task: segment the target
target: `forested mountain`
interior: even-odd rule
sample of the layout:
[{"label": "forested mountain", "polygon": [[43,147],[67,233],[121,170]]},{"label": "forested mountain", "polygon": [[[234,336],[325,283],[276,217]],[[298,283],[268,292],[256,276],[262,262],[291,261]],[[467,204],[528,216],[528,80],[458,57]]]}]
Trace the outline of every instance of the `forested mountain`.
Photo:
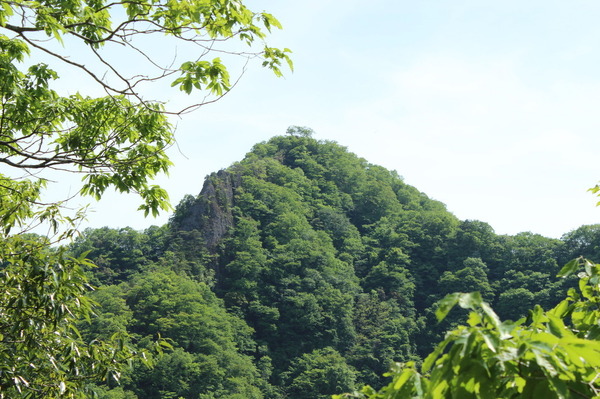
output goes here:
[{"label": "forested mountain", "polygon": [[80,327],[87,340],[128,331],[134,346],[147,347],[159,336],[170,340],[174,348],[164,353],[151,370],[137,364],[122,380],[122,387],[100,386],[100,398],[325,398],[367,384],[380,388],[385,382],[383,375],[394,361],[421,361],[451,325],[464,320],[464,313],[451,314],[441,325],[435,319],[436,302],[449,293],[479,291],[503,319],[518,319],[536,304],[551,308],[575,280],[555,278],[560,266],[579,255],[600,261],[600,226],[583,226],[557,240],[530,233],[507,236],[497,235],[486,222],[457,219],[444,205],[405,183],[397,173],[367,162],[333,142],[313,140],[308,129],[294,127],[288,134],[256,145],[243,160],[206,177],[199,196],[187,196],[177,207],[168,225],[139,232],[128,228],[87,230],[68,249],[75,256],[86,254],[98,267],[90,271],[91,282],[98,287],[91,296],[100,306],[91,322],[82,321]]}]

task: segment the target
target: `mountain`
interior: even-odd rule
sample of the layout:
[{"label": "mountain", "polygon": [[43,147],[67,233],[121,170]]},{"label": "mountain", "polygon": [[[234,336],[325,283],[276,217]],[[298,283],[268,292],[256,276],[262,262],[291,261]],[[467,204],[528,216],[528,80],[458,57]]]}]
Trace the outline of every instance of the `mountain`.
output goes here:
[{"label": "mountain", "polygon": [[199,195],[183,198],[167,225],[138,232],[128,228],[88,230],[69,248],[75,256],[85,252],[99,267],[90,273],[93,282],[100,287],[93,296],[102,306],[94,323],[82,327],[90,337],[126,330],[133,336],[132,344],[145,346],[158,334],[173,341],[174,350],[162,357],[152,371],[137,366],[121,388],[100,387],[105,398],[328,398],[332,393],[348,392],[361,385],[383,386],[385,373],[394,362],[420,361],[448,328],[465,318],[458,310],[439,326],[434,319],[435,303],[449,293],[479,291],[503,318],[519,319],[536,303],[549,308],[574,281],[554,278],[561,264],[580,254],[593,258],[599,251],[600,226],[585,226],[557,240],[530,233],[499,237],[486,222],[457,219],[444,205],[404,182],[397,173],[370,163],[334,142],[314,140],[308,129],[296,128],[287,134],[256,145],[241,161],[208,176]]}]

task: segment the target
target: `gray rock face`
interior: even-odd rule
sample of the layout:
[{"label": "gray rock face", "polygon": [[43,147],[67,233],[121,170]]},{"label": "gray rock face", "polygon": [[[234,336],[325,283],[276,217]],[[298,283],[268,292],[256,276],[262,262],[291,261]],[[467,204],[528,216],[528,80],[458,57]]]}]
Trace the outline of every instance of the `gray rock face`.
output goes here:
[{"label": "gray rock face", "polygon": [[231,173],[221,169],[219,172],[209,175],[205,180],[204,185],[199,195],[186,211],[185,217],[180,220],[177,227],[182,230],[190,231],[195,229],[201,232],[204,238],[207,248],[210,250],[214,249],[234,223],[232,211],[234,204],[234,192],[239,184]]}]

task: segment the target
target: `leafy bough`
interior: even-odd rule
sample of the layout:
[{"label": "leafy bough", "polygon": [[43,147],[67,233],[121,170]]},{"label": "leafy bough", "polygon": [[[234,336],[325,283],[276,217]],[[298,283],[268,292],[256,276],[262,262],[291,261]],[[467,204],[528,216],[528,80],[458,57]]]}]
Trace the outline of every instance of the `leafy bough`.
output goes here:
[{"label": "leafy bough", "polygon": [[600,264],[595,264],[584,258],[579,258],[570,262],[559,272],[559,276],[565,278],[576,274],[579,278],[579,287],[569,289],[566,298],[551,310],[545,312],[539,305],[531,310],[529,316],[516,321],[501,321],[488,304],[483,301],[479,293],[456,293],[446,296],[439,304],[435,317],[440,321],[456,306],[470,310],[467,324],[448,332],[445,338],[424,361],[419,370],[415,363],[396,364],[388,374],[394,380],[379,391],[367,386],[359,392],[334,396],[339,399],[346,397],[378,399],[389,398],[422,398],[426,399],[449,398],[556,398],[560,399],[577,398],[600,398],[600,292]]},{"label": "leafy bough", "polygon": [[[265,41],[270,29],[282,27],[270,13],[250,11],[240,0],[142,0],[130,1],[82,0],[60,1],[0,0],[0,398],[86,398],[88,383],[116,380],[126,363],[141,355],[126,345],[127,336],[105,341],[83,342],[75,327],[77,320],[91,316],[93,305],[84,295],[89,288],[83,269],[90,266],[84,258],[72,259],[54,245],[73,238],[86,214],[86,208],[73,208],[69,202],[73,197],[88,196],[98,199],[109,189],[138,195],[142,202],[139,208],[146,214],[156,215],[159,211],[171,209],[166,190],[150,183],[157,175],[168,172],[171,163],[167,151],[175,142],[174,128],[168,117],[186,113],[219,99],[233,87],[227,65],[240,57],[242,61],[261,60],[263,66],[280,76],[283,64],[292,67],[288,49],[271,48]],[[165,80],[185,93],[201,92],[181,108],[167,109],[166,98],[147,99],[149,85]],[[68,174],[78,174],[82,179],[81,187],[67,198],[51,200],[46,192],[48,184]],[[83,93],[63,94],[55,88],[59,76],[56,67],[76,73],[69,78],[83,88],[88,84],[106,95],[97,97]],[[47,228],[47,238],[29,234]],[[163,48],[173,49],[172,56],[164,54]]]}]

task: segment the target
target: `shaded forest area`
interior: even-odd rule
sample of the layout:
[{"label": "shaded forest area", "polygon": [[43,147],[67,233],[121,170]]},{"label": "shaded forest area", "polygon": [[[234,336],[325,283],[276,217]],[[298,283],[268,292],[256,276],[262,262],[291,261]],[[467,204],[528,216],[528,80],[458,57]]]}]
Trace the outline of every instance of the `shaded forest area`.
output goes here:
[{"label": "shaded forest area", "polygon": [[207,177],[200,195],[184,197],[166,226],[153,226],[141,232],[130,229],[88,229],[68,249],[73,256],[87,255],[97,266],[88,273],[96,289],[90,296],[99,304],[96,317],[79,325],[85,340],[127,331],[131,337],[131,344],[139,348],[150,347],[158,336],[169,340],[174,347],[158,358],[153,369],[137,363],[119,385],[99,386],[100,399],[207,398],[329,398],[332,394],[351,391],[365,384],[378,388],[387,383],[383,375],[394,362],[422,361],[448,328],[463,322],[467,312],[454,310],[441,325],[435,321],[436,302],[449,293],[479,291],[503,319],[517,320],[537,303],[546,309],[553,307],[578,280],[555,278],[561,266],[579,256],[600,261],[600,226],[584,226],[555,240],[528,232],[513,236],[497,235],[485,221],[459,220],[442,205],[406,183],[397,173],[367,162],[336,143],[312,139],[309,131],[298,127],[289,133],[256,145],[243,160]]}]

